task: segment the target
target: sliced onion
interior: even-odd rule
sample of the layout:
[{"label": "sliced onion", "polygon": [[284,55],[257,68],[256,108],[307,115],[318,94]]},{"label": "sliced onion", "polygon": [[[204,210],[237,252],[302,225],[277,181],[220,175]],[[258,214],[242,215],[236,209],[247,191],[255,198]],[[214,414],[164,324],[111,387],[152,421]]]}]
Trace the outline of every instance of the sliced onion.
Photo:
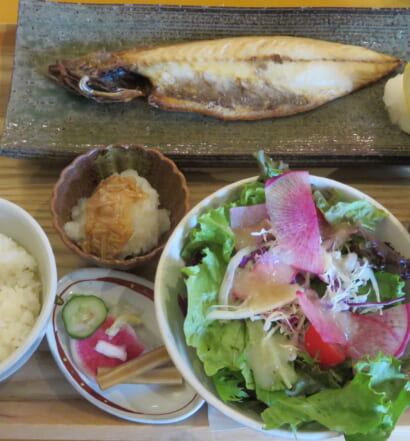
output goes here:
[{"label": "sliced onion", "polygon": [[229,298],[236,270],[239,266],[243,258],[254,251],[254,247],[245,247],[237,252],[231,259],[227,267],[219,292],[219,303],[223,305],[229,305]]},{"label": "sliced onion", "polygon": [[353,307],[370,307],[387,306],[404,301],[405,300],[405,296],[395,298],[388,301],[372,302],[346,302],[347,305]]}]

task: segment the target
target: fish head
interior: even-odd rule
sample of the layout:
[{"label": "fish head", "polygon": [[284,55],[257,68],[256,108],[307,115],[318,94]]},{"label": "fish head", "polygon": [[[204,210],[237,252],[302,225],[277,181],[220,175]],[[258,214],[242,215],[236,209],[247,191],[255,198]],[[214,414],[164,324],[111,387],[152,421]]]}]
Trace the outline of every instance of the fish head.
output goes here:
[{"label": "fish head", "polygon": [[64,86],[74,93],[93,99],[98,102],[102,103],[119,102],[127,102],[139,97],[147,96],[152,88],[150,81],[145,77],[133,71],[133,67],[124,63],[122,57],[117,54],[106,52],[101,52],[82,56],[60,60],[48,66],[48,75],[55,81]]}]

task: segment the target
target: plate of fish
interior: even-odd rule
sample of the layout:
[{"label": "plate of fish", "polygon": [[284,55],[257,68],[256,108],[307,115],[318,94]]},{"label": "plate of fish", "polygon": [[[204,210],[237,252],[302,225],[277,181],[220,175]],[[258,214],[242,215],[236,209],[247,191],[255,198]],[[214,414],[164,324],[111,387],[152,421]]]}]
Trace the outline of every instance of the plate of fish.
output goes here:
[{"label": "plate of fish", "polygon": [[58,282],[57,299],[47,331],[47,341],[58,366],[71,385],[88,401],[105,412],[133,422],[156,424],[172,423],[185,419],[197,411],[203,405],[203,400],[182,378],[181,374],[172,364],[163,344],[156,321],[153,300],[153,283],[129,273],[99,268],[85,268],[66,275]]},{"label": "plate of fish", "polygon": [[277,158],[292,164],[350,165],[364,163],[407,163],[410,157],[409,136],[391,121],[383,100],[385,84],[392,77],[399,74],[410,58],[406,37],[410,20],[410,10],[402,8],[369,9],[363,8],[244,8],[147,5],[100,5],[21,0],[20,5],[13,79],[4,132],[0,147],[2,154],[18,157],[36,157],[69,158],[91,147],[118,143],[140,143],[158,149],[182,165],[247,165],[256,145]]}]

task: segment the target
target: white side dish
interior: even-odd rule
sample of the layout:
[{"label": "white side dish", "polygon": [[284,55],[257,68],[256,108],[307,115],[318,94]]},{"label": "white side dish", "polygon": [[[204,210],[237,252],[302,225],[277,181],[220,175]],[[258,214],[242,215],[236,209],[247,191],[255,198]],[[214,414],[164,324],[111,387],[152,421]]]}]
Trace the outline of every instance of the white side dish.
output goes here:
[{"label": "white side dish", "polygon": [[[185,419],[197,411],[203,405],[203,399],[186,383],[180,386],[162,386],[150,385],[122,384],[103,391],[94,379],[89,378],[79,370],[70,352],[70,339],[65,330],[61,315],[63,305],[56,304],[53,310],[52,318],[47,331],[47,337],[50,348],[59,368],[70,383],[84,398],[100,409],[118,417],[134,422],[156,424],[172,423]],[[153,283],[132,274],[113,270],[94,268],[86,268],[68,274],[59,281],[57,294],[61,300],[66,300],[73,294],[80,294],[94,295],[102,298],[109,308],[120,303],[127,303],[132,307],[139,310],[144,323],[137,333],[148,349],[152,349],[162,344],[161,336],[156,320],[153,299]]]}]

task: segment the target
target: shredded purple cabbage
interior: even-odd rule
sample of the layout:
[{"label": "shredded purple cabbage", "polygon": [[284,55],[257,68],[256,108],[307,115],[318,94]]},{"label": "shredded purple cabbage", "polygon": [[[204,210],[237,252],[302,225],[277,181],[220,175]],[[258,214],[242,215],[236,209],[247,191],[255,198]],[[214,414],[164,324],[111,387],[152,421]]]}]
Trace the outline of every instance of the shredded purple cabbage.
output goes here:
[{"label": "shredded purple cabbage", "polygon": [[266,247],[259,247],[258,249],[247,255],[242,258],[241,261],[238,266],[239,268],[243,268],[250,262],[255,263],[255,262],[259,256],[263,255],[269,249]]},{"label": "shredded purple cabbage", "polygon": [[390,243],[384,242],[379,240],[372,234],[361,229],[360,234],[365,240],[362,242],[354,242],[350,250],[355,252],[359,255],[368,259],[374,269],[387,271],[392,273],[399,274],[402,280],[410,280],[410,259],[405,257],[392,247]]}]

